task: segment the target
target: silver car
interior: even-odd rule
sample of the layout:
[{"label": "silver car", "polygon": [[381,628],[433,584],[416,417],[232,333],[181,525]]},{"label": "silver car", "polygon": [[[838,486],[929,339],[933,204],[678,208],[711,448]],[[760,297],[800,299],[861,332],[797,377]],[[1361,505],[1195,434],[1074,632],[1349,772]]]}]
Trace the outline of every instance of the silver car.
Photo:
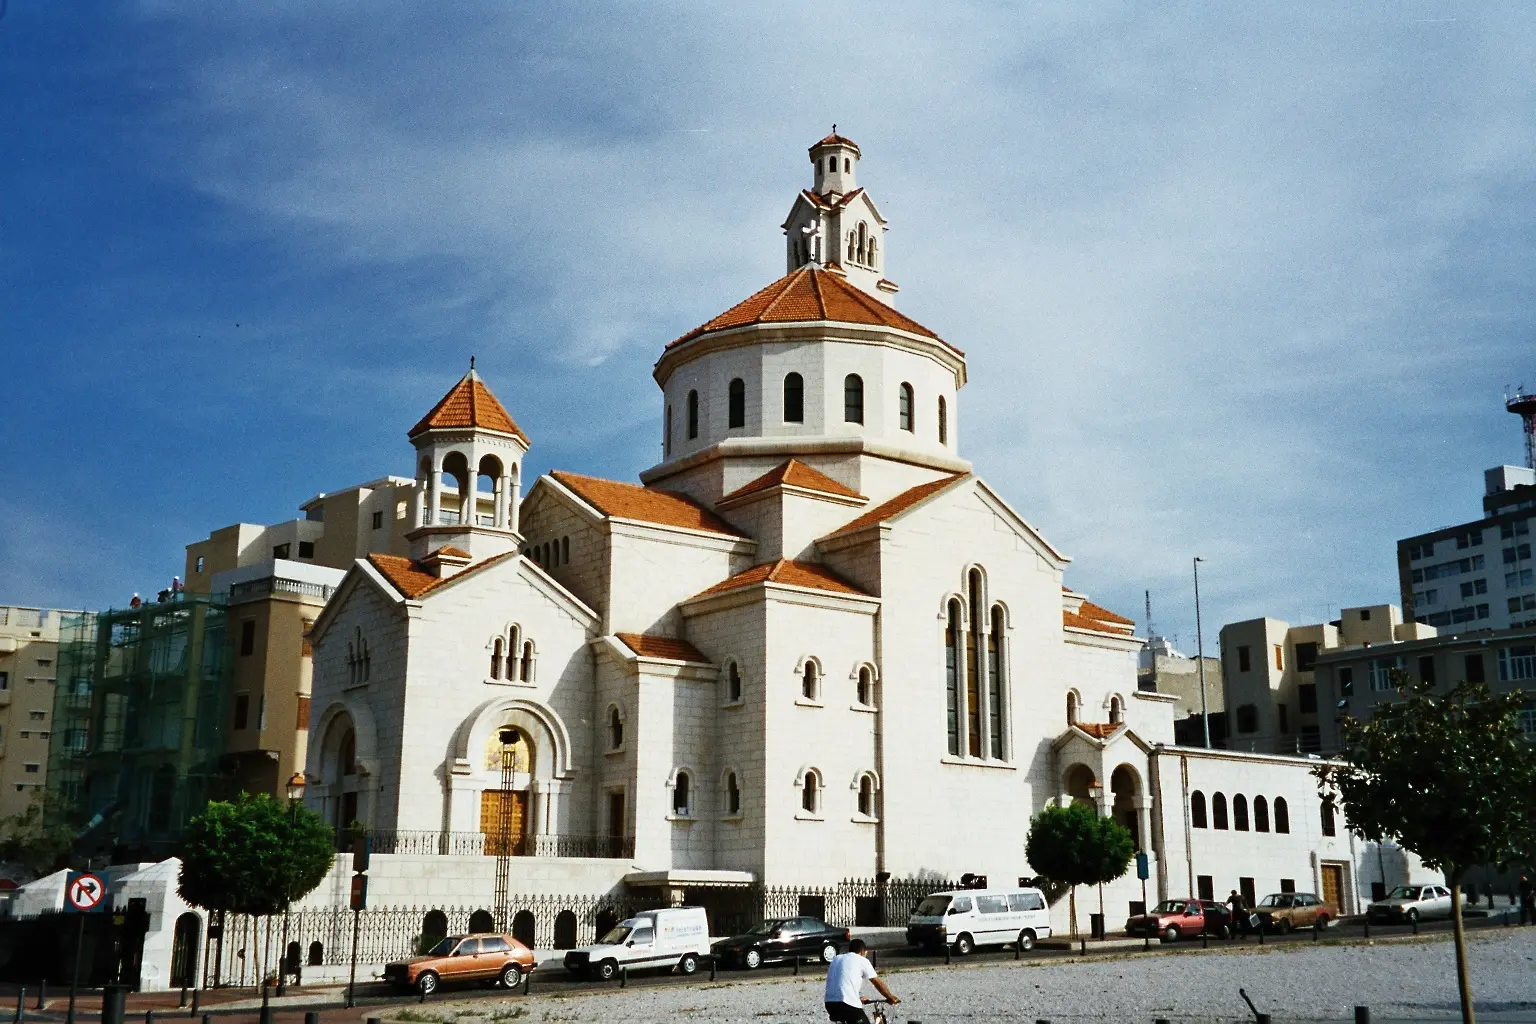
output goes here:
[{"label": "silver car", "polygon": [[1452,903],[1450,891],[1442,885],[1405,885],[1396,887],[1383,900],[1372,902],[1367,909],[1367,920],[1378,922],[1405,923],[1436,918],[1450,918],[1452,911]]}]

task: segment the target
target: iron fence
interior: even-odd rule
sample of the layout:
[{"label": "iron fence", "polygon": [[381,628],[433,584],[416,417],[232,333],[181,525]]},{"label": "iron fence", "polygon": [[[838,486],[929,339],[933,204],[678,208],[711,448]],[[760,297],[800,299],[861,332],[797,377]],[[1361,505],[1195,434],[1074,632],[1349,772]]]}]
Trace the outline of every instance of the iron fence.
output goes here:
[{"label": "iron fence", "polygon": [[958,882],[940,878],[917,878],[913,879],[846,879],[832,887],[756,887],[756,903],[760,919],[796,916],[816,917],[836,927],[875,927],[904,925],[917,903],[930,893],[963,887]]},{"label": "iron fence", "polygon": [[[386,830],[368,830],[365,834],[369,839],[371,852],[377,854],[463,856],[496,856],[501,854],[499,837],[481,832]],[[634,856],[634,837],[623,837],[559,834],[518,835],[511,838],[510,856],[626,859]],[[337,835],[337,852],[350,852],[356,833],[342,832]]]}]

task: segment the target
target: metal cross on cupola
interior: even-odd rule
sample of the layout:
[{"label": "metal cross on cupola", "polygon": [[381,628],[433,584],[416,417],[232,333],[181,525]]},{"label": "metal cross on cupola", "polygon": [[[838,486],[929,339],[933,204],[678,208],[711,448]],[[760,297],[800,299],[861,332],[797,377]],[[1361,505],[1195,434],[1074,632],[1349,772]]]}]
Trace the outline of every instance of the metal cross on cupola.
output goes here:
[{"label": "metal cross on cupola", "polygon": [[812,187],[801,192],[785,223],[787,272],[809,266],[842,275],[850,284],[890,305],[898,286],[884,277],[884,238],[887,223],[866,191],[857,185],[857,167],[862,154],[857,143],[839,134],[835,123],[832,132],[808,149],[813,169]]}]

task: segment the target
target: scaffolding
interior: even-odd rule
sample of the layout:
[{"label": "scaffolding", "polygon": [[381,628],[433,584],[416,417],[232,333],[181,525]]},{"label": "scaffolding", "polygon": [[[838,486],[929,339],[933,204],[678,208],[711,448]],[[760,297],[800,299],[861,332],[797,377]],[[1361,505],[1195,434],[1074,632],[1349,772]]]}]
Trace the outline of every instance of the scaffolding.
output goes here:
[{"label": "scaffolding", "polygon": [[50,816],[77,829],[79,842],[87,851],[111,852],[114,859],[156,858],[172,851],[188,819],[220,794],[219,761],[223,751],[229,652],[226,641],[226,611],[223,596],[179,593],[166,600],[133,608],[71,615],[62,620],[48,780]]}]

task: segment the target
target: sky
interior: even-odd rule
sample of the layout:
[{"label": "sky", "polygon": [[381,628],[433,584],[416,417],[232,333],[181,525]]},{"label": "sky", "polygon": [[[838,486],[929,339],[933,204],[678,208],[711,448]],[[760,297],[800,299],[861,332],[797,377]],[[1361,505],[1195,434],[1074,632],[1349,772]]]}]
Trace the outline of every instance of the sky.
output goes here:
[{"label": "sky", "polygon": [[1221,623],[1263,615],[1314,623],[1349,605],[1397,601],[1396,539],[1478,517],[1483,468],[1522,461],[1518,421],[1501,408],[1506,386],[1536,387],[1536,20],[1527,4],[1423,2],[1251,5],[1216,3],[508,3],[272,0],[256,3],[0,1],[0,603],[98,609],[166,586],[188,544],[231,522],[279,523],[311,496],[412,467],[405,431],[460,377],[470,357],[533,441],[527,471],[560,468],[629,480],[660,458],[660,394],[649,372],[663,345],[783,274],[782,219],[812,174],[805,149],[835,124],[863,148],[860,178],[891,222],[884,255],[903,310],[968,353],[957,435],[977,471],[1072,560],[1066,582],[1141,624],[1148,590],[1158,631],[1194,647],[1193,556],[1200,555],[1203,628],[1212,649]]}]

